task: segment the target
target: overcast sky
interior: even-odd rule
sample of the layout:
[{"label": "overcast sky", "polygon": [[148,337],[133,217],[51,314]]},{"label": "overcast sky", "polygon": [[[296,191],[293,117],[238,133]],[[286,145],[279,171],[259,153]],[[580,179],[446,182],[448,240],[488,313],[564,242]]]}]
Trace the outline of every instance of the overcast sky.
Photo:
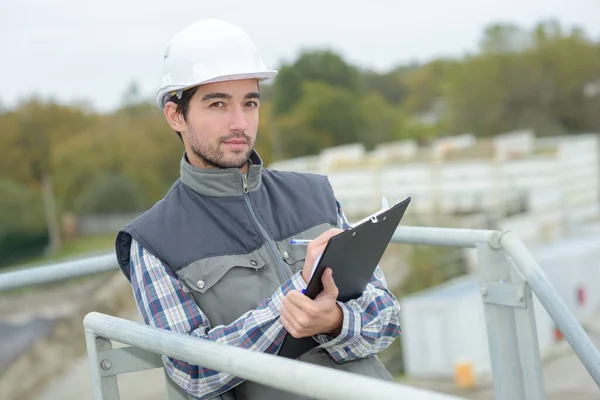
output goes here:
[{"label": "overcast sky", "polygon": [[385,70],[401,63],[428,60],[441,55],[459,55],[475,49],[484,27],[493,22],[514,22],[528,28],[542,19],[556,18],[565,26],[579,25],[595,38],[600,38],[600,0],[412,0],[388,0],[356,1],[352,7],[349,0],[310,0],[296,1],[258,0],[254,1],[152,0],[0,0],[0,45],[1,51],[0,100],[4,106],[12,107],[16,100],[34,93],[55,97],[61,101],[85,100],[99,110],[109,110],[118,106],[126,87],[134,80],[138,82],[144,95],[151,96],[157,88],[159,64],[165,45],[178,30],[198,19],[209,17],[226,19],[240,26],[252,36],[270,67],[275,67],[284,61],[292,61],[301,48],[328,47],[337,50],[348,60],[362,67]]}]

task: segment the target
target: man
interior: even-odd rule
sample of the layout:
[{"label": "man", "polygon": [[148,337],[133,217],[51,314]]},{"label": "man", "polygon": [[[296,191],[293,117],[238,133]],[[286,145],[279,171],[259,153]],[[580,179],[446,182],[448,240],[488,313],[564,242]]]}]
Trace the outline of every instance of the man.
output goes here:
[{"label": "man", "polygon": [[[171,128],[178,133],[185,149],[180,165],[181,175],[161,201],[117,234],[116,251],[122,271],[131,282],[139,311],[148,325],[254,351],[277,354],[285,335],[314,338],[315,347],[299,358],[303,361],[388,380],[393,379],[376,356],[400,334],[398,301],[388,290],[382,271],[378,267],[361,297],[346,303],[337,302],[338,291],[330,269],[323,274],[324,291],[314,300],[303,295],[313,264],[330,237],[349,227],[326,176],[267,170],[253,147],[258,129],[259,81],[276,76],[277,71],[266,69],[252,40],[236,26],[217,20],[203,20],[186,27],[172,39],[164,54],[162,87],[158,91],[157,102]],[[163,362],[169,376],[194,399],[307,399],[220,372],[164,357]],[[307,248],[288,244],[290,237],[314,240]]]}]

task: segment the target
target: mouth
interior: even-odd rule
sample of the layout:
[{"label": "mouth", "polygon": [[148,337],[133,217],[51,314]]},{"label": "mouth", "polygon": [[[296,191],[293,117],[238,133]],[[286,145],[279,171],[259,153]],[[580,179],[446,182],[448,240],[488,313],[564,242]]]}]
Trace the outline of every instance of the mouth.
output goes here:
[{"label": "mouth", "polygon": [[246,150],[248,146],[248,142],[244,139],[236,138],[238,139],[233,139],[223,142],[224,146],[231,151],[235,152],[239,152],[246,151]]},{"label": "mouth", "polygon": [[233,140],[229,140],[223,143],[233,145],[244,145],[246,144],[246,140],[242,139],[231,139]]}]

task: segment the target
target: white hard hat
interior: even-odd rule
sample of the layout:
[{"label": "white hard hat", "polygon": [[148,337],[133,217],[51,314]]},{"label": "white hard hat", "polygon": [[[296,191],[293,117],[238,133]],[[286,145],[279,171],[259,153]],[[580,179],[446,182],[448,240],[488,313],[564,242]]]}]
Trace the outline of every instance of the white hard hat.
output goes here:
[{"label": "white hard hat", "polygon": [[261,80],[272,78],[277,75],[277,71],[267,69],[252,39],[240,28],[228,22],[214,19],[204,19],[187,26],[173,37],[165,50],[162,63],[162,80],[156,96],[156,102],[162,110],[172,95],[177,94],[180,98],[183,90],[202,84],[230,80],[255,78]]}]

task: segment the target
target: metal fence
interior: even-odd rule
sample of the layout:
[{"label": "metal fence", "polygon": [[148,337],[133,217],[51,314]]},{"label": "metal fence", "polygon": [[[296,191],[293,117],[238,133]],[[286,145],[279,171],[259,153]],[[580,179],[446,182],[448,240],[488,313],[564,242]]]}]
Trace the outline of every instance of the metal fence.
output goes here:
[{"label": "metal fence", "polygon": [[[252,351],[209,341],[170,331],[150,327],[138,323],[93,312],[85,316],[84,323],[94,391],[94,399],[119,400],[116,375],[158,367],[162,364],[158,354],[164,355],[208,368],[229,373],[242,378],[316,399],[359,400],[374,398],[383,399],[448,400],[459,398],[349,373],[272,355]],[[167,378],[169,400],[187,399],[186,394]],[[108,338],[133,346],[112,350]]]},{"label": "metal fence", "polygon": [[[600,354],[527,249],[514,233],[481,230],[423,227],[399,227],[392,240],[396,243],[475,248],[479,258],[482,298],[486,320],[495,398],[500,400],[529,399],[545,399],[544,386],[533,305],[532,290],[543,305],[596,383],[600,388]],[[249,351],[150,327],[137,323],[93,312],[86,316],[84,324],[95,399],[119,400],[117,374],[161,367],[160,354],[228,373],[274,387],[323,399],[403,398],[439,400],[457,398],[333,370],[275,356]],[[114,257],[109,255],[92,259],[0,274],[0,290],[100,272],[117,267]],[[185,393],[167,378],[168,399],[186,399]],[[131,346],[112,350],[111,339]],[[315,383],[309,388],[304,384],[307,380]]]}]

